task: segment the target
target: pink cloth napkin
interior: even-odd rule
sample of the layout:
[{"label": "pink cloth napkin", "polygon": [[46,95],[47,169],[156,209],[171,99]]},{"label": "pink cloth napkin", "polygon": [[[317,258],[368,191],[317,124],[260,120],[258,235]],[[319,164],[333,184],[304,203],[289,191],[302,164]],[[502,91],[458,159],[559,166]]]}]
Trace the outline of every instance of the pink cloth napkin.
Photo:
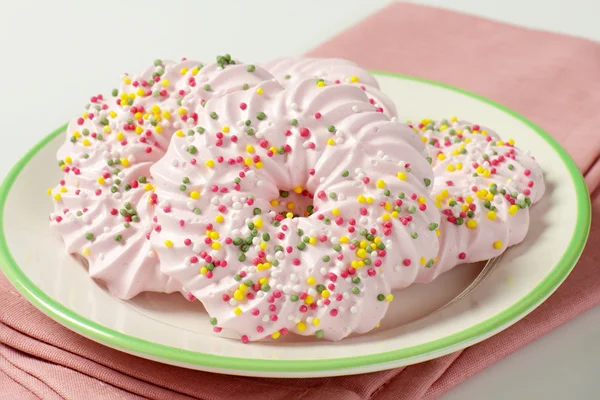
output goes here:
[{"label": "pink cloth napkin", "polygon": [[[238,399],[242,396],[249,399],[398,399],[435,398],[495,362],[600,302],[600,277],[594,268],[600,260],[600,223],[594,220],[589,244],[574,272],[550,299],[519,323],[484,342],[445,357],[409,367],[357,376],[316,379],[261,379],[225,376],[177,368],[141,359],[107,348],[76,335],[44,316],[28,303],[0,275],[0,399],[58,398],[131,399],[145,398],[162,399]],[[528,30],[443,10],[405,4],[394,4],[372,16],[311,52],[311,56],[343,57],[354,60],[369,68],[408,74],[444,82],[473,91],[502,103],[530,118],[552,135],[569,151],[586,177],[591,193],[600,185],[600,135],[596,130],[600,123],[600,44],[565,36]],[[600,193],[593,196],[594,213],[600,212]]]}]

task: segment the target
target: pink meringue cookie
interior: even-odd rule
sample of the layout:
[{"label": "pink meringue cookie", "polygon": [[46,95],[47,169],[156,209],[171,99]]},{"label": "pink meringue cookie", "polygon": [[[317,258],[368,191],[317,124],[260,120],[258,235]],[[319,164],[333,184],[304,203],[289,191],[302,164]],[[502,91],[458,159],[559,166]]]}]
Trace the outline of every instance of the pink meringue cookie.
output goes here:
[{"label": "pink meringue cookie", "polygon": [[504,141],[492,129],[452,118],[448,120],[436,121],[423,120],[416,129],[421,134],[431,158],[435,177],[432,195],[442,212],[441,237],[441,250],[436,268],[429,271],[429,275],[422,277],[424,282],[430,281],[443,272],[458,264],[485,260],[498,256],[511,246],[523,242],[529,227],[529,207],[540,200],[545,190],[543,171],[530,155],[516,147],[513,140]]},{"label": "pink meringue cookie", "polygon": [[145,291],[169,292],[184,291],[179,282],[160,272],[159,262],[148,238],[156,232],[155,219],[156,198],[150,167],[163,156],[175,132],[183,132],[196,125],[197,115],[203,111],[203,103],[208,99],[253,86],[258,82],[263,82],[265,77],[251,72],[252,66],[238,65],[228,56],[218,58],[217,62],[204,66],[201,62],[183,59],[180,63],[158,60],[140,75],[124,74],[119,87],[113,90],[112,97],[93,96],[85,112],[72,120],[67,129],[65,144],[59,149],[57,157],[65,174],[59,185],[49,191],[55,201],[55,211],[50,218],[50,226],[61,235],[69,253],[78,254],[88,261],[90,276],[103,282],[111,294],[125,300]]},{"label": "pink meringue cookie", "polygon": [[[271,78],[249,91],[238,91],[207,101],[204,113],[199,113],[197,128],[191,136],[174,136],[166,155],[151,168],[160,205],[157,211],[159,231],[150,238],[160,257],[162,272],[176,279],[204,304],[217,331],[224,328],[237,332],[243,341],[276,338],[288,332],[338,340],[352,333],[363,333],[377,327],[387,310],[392,288],[409,285],[425,267],[418,260],[425,259],[432,263],[439,250],[435,228],[439,223],[439,213],[429,198],[432,175],[420,138],[406,125],[393,122],[373,105],[359,86],[312,79],[299,80],[285,87]],[[304,215],[296,218],[293,212],[281,208],[280,199],[312,197],[313,202]],[[395,272],[398,260],[413,260]],[[181,183],[187,181],[185,190],[180,190]]]}]

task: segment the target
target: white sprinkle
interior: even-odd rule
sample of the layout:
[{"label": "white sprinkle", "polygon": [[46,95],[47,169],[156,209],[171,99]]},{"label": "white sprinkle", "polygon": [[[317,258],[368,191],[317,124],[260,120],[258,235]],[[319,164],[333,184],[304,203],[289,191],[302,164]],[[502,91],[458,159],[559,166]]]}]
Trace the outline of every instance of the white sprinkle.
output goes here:
[{"label": "white sprinkle", "polygon": [[292,292],[292,288],[289,286],[285,285],[281,290],[282,290],[284,294],[290,294]]},{"label": "white sprinkle", "polygon": [[297,316],[295,318],[294,316],[294,321],[296,324],[300,322],[301,320],[301,318]]},{"label": "white sprinkle", "polygon": [[312,324],[312,323],[314,319],[313,317],[308,317],[307,316],[306,321],[308,324]]},{"label": "white sprinkle", "polygon": [[265,292],[261,291],[260,291],[256,293],[256,296],[259,298],[263,298],[266,294]]},{"label": "white sprinkle", "polygon": [[348,292],[344,292],[343,294],[343,298],[347,300],[350,296],[350,293]]},{"label": "white sprinkle", "polygon": [[317,292],[314,288],[313,289],[312,287],[308,289],[308,294],[311,296],[316,296]]},{"label": "white sprinkle", "polygon": [[216,197],[212,197],[211,202],[211,204],[216,206],[217,205],[219,204],[219,199]]},{"label": "white sprinkle", "polygon": [[394,265],[394,270],[395,272],[399,272],[402,268],[400,265],[396,265],[395,267]]},{"label": "white sprinkle", "polygon": [[178,165],[178,161],[179,160],[173,159],[171,163],[173,167],[177,167]]},{"label": "white sprinkle", "polygon": [[341,307],[338,307],[339,312],[342,313],[346,311],[346,308],[343,306],[339,306]]},{"label": "white sprinkle", "polygon": [[237,304],[237,300],[233,299],[235,298],[230,298],[229,303],[232,306],[236,306]]},{"label": "white sprinkle", "polygon": [[112,197],[116,200],[117,200],[121,199],[122,195],[121,193],[117,192],[115,193],[114,193]]},{"label": "white sprinkle", "polygon": [[350,309],[350,312],[354,314],[356,314],[358,312],[358,308],[356,306],[352,306]]},{"label": "white sprinkle", "polygon": [[323,307],[324,305],[324,304],[323,300],[318,300],[317,302],[317,306],[319,307]]},{"label": "white sprinkle", "polygon": [[292,315],[288,315],[287,319],[289,320],[287,321],[292,321],[294,320],[294,316]]},{"label": "white sprinkle", "polygon": [[269,316],[265,314],[264,316],[263,314],[262,321],[264,322],[268,322],[269,320]]},{"label": "white sprinkle", "polygon": [[299,108],[297,104],[296,103],[292,103],[290,106],[290,109],[293,111],[298,111]]},{"label": "white sprinkle", "polygon": [[354,112],[358,112],[359,110],[358,106],[354,105],[353,107],[352,105],[352,111]]},{"label": "white sprinkle", "polygon": [[256,186],[261,187],[265,184],[264,183],[262,180],[258,180],[256,183]]},{"label": "white sprinkle", "polygon": [[107,226],[106,225],[103,229],[104,233],[105,233],[109,232],[110,228]]},{"label": "white sprinkle", "polygon": [[293,287],[293,291],[296,293],[300,292],[302,288],[301,287],[300,285],[294,285]]},{"label": "white sprinkle", "polygon": [[320,268],[320,274],[322,275],[326,275],[327,273],[327,269],[325,267],[321,267],[323,268]]},{"label": "white sprinkle", "polygon": [[299,280],[298,276],[296,274],[292,273],[290,276],[290,280],[293,282],[298,282]]},{"label": "white sprinkle", "polygon": [[202,247],[200,243],[197,243],[193,245],[193,248],[192,248],[195,253],[198,253],[202,251]]}]

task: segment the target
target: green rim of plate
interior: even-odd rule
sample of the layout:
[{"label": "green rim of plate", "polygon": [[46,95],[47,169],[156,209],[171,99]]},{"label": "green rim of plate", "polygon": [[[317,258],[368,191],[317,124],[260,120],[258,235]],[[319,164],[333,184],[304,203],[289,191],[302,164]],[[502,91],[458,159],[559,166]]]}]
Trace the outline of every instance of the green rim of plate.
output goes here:
[{"label": "green rim of plate", "polygon": [[107,328],[72,311],[48,296],[29,279],[13,259],[4,236],[4,208],[9,191],[23,168],[43,147],[66,129],[66,123],[36,144],[11,170],[0,188],[0,266],[7,277],[22,295],[34,305],[52,318],[74,331],[103,344],[128,352],[154,359],[209,368],[243,371],[266,372],[309,372],[335,370],[370,366],[418,357],[427,358],[461,344],[474,341],[478,338],[495,332],[520,318],[550,295],[568,275],[581,255],[589,232],[591,220],[591,202],[584,180],[574,161],[552,137],[526,118],[500,104],[470,92],[445,84],[420,78],[385,72],[371,71],[379,75],[414,81],[447,89],[474,98],[498,109],[519,120],[539,134],[558,154],[570,173],[576,191],[577,201],[577,222],[566,252],[546,278],[528,294],[511,307],[476,325],[459,332],[437,340],[407,348],[368,355],[320,360],[273,360],[247,359],[214,355],[175,348],[151,342]]}]

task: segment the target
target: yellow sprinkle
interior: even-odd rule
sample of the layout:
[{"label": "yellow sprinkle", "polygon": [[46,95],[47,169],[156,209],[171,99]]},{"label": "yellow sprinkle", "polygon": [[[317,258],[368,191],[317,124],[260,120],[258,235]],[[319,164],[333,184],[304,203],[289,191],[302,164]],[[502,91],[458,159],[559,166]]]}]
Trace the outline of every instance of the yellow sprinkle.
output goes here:
[{"label": "yellow sprinkle", "polygon": [[183,69],[182,67],[180,71],[181,75],[185,75],[188,71],[190,69],[184,67]]},{"label": "yellow sprinkle", "polygon": [[398,218],[399,214],[397,211],[393,211],[391,214],[392,219],[394,219]]},{"label": "yellow sprinkle", "polygon": [[[143,132],[143,128],[140,126],[136,126],[135,131],[138,135],[142,133]],[[162,131],[162,127],[158,126],[156,127],[157,133],[160,127]]]},{"label": "yellow sprinkle", "polygon": [[200,274],[205,275],[207,274],[208,270],[206,267],[202,267],[200,270]]},{"label": "yellow sprinkle", "polygon": [[503,246],[503,242],[501,241],[496,241],[493,243],[493,247],[496,249],[501,249]]},{"label": "yellow sprinkle", "polygon": [[425,204],[427,200],[425,200],[427,199],[423,197],[419,197],[418,200],[419,203],[421,204]]},{"label": "yellow sprinkle", "polygon": [[250,144],[246,146],[246,152],[250,153],[254,153],[255,151],[254,147]]},{"label": "yellow sprinkle", "polygon": [[173,243],[172,241],[167,239],[167,240],[164,241],[164,243],[165,247],[169,248],[173,247]]},{"label": "yellow sprinkle", "polygon": [[281,334],[280,333],[279,331],[274,331],[276,332],[272,333],[271,337],[276,340],[277,339],[279,338]]},{"label": "yellow sprinkle", "polygon": [[447,171],[450,172],[454,172],[456,169],[454,165],[453,164],[449,164],[446,168]]},{"label": "yellow sprinkle", "polygon": [[494,211],[489,211],[487,214],[488,219],[492,220],[492,221],[496,219],[497,215],[496,217],[496,212]]},{"label": "yellow sprinkle", "polygon": [[330,292],[328,290],[324,290],[321,292],[321,296],[324,298],[328,298],[330,296]]},{"label": "yellow sprinkle", "polygon": [[233,309],[235,315],[238,316],[242,314],[242,312],[241,308],[237,307],[235,309],[234,307],[234,311]]},{"label": "yellow sprinkle", "polygon": [[317,84],[318,87],[325,87],[326,85],[324,81],[318,81]]},{"label": "yellow sprinkle", "polygon": [[304,188],[302,186],[298,186],[294,188],[293,191],[298,194],[301,194]]},{"label": "yellow sprinkle", "polygon": [[124,167],[128,167],[129,165],[129,160],[127,158],[123,158],[121,159],[121,163]]},{"label": "yellow sprinkle", "polygon": [[215,164],[213,160],[207,160],[205,163],[206,166],[210,168],[213,168]]},{"label": "yellow sprinkle", "polygon": [[435,232],[438,237],[441,235],[441,231],[438,229],[437,228]]},{"label": "yellow sprinkle", "polygon": [[287,207],[289,210],[293,210],[295,206],[296,205],[292,202],[288,202]]},{"label": "yellow sprinkle", "polygon": [[259,95],[262,95],[264,93],[264,89],[260,87],[256,89],[256,93]]},{"label": "yellow sprinkle", "polygon": [[187,109],[183,107],[182,107],[177,110],[178,115],[182,116],[187,114]]},{"label": "yellow sprinkle", "polygon": [[320,323],[320,319],[318,318],[314,318],[313,320],[313,324],[314,326],[318,326]]},{"label": "yellow sprinkle", "polygon": [[273,207],[276,207],[279,203],[280,202],[276,199],[270,201],[270,205]]},{"label": "yellow sprinkle", "polygon": [[366,202],[366,198],[362,195],[359,195],[357,199],[358,202],[360,203],[364,203]]},{"label": "yellow sprinkle", "polygon": [[399,179],[405,181],[407,178],[407,176],[405,172],[400,171],[400,172],[397,173],[398,180]]},{"label": "yellow sprinkle", "polygon": [[329,138],[327,142],[328,145],[333,146],[335,145],[335,140],[333,138]]},{"label": "yellow sprinkle", "polygon": [[315,237],[310,237],[309,242],[312,245],[316,245],[317,243],[317,238]]},{"label": "yellow sprinkle", "polygon": [[519,208],[519,207],[515,205],[511,205],[508,211],[510,215],[514,215],[518,212]]},{"label": "yellow sprinkle", "polygon": [[162,115],[163,118],[166,119],[170,119],[171,117],[171,115],[169,111],[167,110],[163,110]]},{"label": "yellow sprinkle", "polygon": [[421,136],[421,139],[423,143],[426,143],[427,142],[427,138],[425,136]]},{"label": "yellow sprinkle", "polygon": [[88,257],[90,254],[91,253],[89,248],[83,248],[81,253],[82,253],[83,256]]},{"label": "yellow sprinkle", "polygon": [[193,191],[188,195],[193,199],[199,199],[200,197],[200,193],[197,191]]},{"label": "yellow sprinkle", "polygon": [[310,285],[314,285],[316,283],[316,279],[314,277],[310,277],[307,279],[307,283]]},{"label": "yellow sprinkle", "polygon": [[127,85],[131,84],[131,79],[129,77],[125,77],[123,80],[123,83]]},{"label": "yellow sprinkle", "polygon": [[420,264],[422,265],[426,264],[427,261],[426,260],[424,257],[421,257],[420,260]]},{"label": "yellow sprinkle", "polygon": [[54,189],[50,188],[48,189],[47,190],[47,194],[51,196],[52,194],[52,190]]},{"label": "yellow sprinkle", "polygon": [[125,137],[125,136],[122,132],[118,132],[116,136],[117,140],[122,141]]},{"label": "yellow sprinkle", "polygon": [[385,202],[385,203],[384,207],[386,211],[390,211],[392,208],[392,204],[388,202]]},{"label": "yellow sprinkle", "polygon": [[364,249],[360,249],[356,251],[356,255],[361,258],[365,258],[367,254],[366,250]]},{"label": "yellow sprinkle", "polygon": [[473,201],[473,197],[471,196],[467,196],[466,195],[465,200],[467,203],[467,204],[471,204]]},{"label": "yellow sprinkle", "polygon": [[302,332],[306,330],[306,324],[303,322],[298,322],[296,326],[298,330],[298,331]]},{"label": "yellow sprinkle", "polygon": [[262,161],[259,161],[255,163],[255,167],[258,169],[261,169],[263,166],[264,165]]},{"label": "yellow sprinkle", "polygon": [[376,182],[376,186],[381,189],[385,188],[386,184],[385,181],[381,180],[379,180]]},{"label": "yellow sprinkle", "polygon": [[145,192],[146,191],[150,191],[154,189],[154,186],[152,184],[148,183],[144,185]]},{"label": "yellow sprinkle", "polygon": [[332,209],[332,213],[335,217],[336,216],[340,215],[340,211],[339,208],[334,208]]},{"label": "yellow sprinkle", "polygon": [[466,226],[471,229],[475,229],[477,226],[477,222],[475,220],[471,219],[467,221]]},{"label": "yellow sprinkle", "polygon": [[170,84],[170,80],[166,79],[163,79],[161,82],[161,86],[164,87],[168,87]]},{"label": "yellow sprinkle", "polygon": [[456,169],[460,171],[461,170],[463,169],[463,164],[461,163],[457,163],[456,168]]},{"label": "yellow sprinkle", "polygon": [[136,92],[136,93],[138,96],[142,96],[146,93],[145,92],[143,88],[138,88]]},{"label": "yellow sprinkle", "polygon": [[350,82],[355,83],[359,82],[359,78],[356,76],[351,76],[350,78]]},{"label": "yellow sprinkle", "polygon": [[218,240],[220,236],[218,232],[213,231],[209,231],[211,232],[206,235],[208,236],[213,240]]},{"label": "yellow sprinkle", "polygon": [[452,116],[450,120],[452,121],[450,122],[457,122],[457,120],[458,120],[456,116]]},{"label": "yellow sprinkle", "polygon": [[83,143],[84,147],[85,145],[86,147],[91,145],[91,143],[88,139],[84,139],[82,143]]},{"label": "yellow sprinkle", "polygon": [[213,242],[211,245],[211,247],[215,250],[219,250],[221,247],[221,243],[217,242]]},{"label": "yellow sprinkle", "polygon": [[293,213],[289,212],[286,214],[286,218],[291,219],[294,217]]},{"label": "yellow sprinkle", "polygon": [[97,180],[98,183],[102,185],[106,184],[105,183],[105,179],[103,177],[99,177]]},{"label": "yellow sprinkle", "polygon": [[386,301],[389,302],[393,301],[394,297],[393,294],[388,294],[385,298]]},{"label": "yellow sprinkle", "polygon": [[72,162],[72,158],[70,156],[66,156],[64,160],[66,164],[71,164]]},{"label": "yellow sprinkle", "polygon": [[446,159],[446,157],[443,153],[439,153],[441,154],[438,154],[437,159],[440,161],[442,161]]},{"label": "yellow sprinkle", "polygon": [[368,196],[366,200],[367,204],[372,204],[374,202],[374,198],[372,196]]},{"label": "yellow sprinkle", "polygon": [[53,196],[54,200],[58,201],[62,199],[62,197],[60,193],[58,193]]},{"label": "yellow sprinkle", "polygon": [[359,248],[364,249],[369,245],[369,242],[366,240],[364,239],[359,242]]},{"label": "yellow sprinkle", "polygon": [[347,236],[343,236],[338,240],[343,244],[347,244],[349,242],[349,238]]},{"label": "yellow sprinkle", "polygon": [[259,279],[259,284],[263,285],[264,284],[268,283],[268,279],[264,277]]},{"label": "yellow sprinkle", "polygon": [[253,161],[252,162],[252,158],[246,158],[244,159],[244,163],[247,167],[248,166],[252,165]]},{"label": "yellow sprinkle", "polygon": [[229,125],[228,127],[227,125],[222,127],[222,132],[225,133],[229,133],[230,131]]},{"label": "yellow sprinkle", "polygon": [[390,215],[388,213],[384,213],[382,216],[382,219],[385,221],[389,221],[390,219]]},{"label": "yellow sprinkle", "polygon": [[215,221],[219,223],[223,223],[224,222],[224,218],[223,215],[218,215],[215,217]]},{"label": "yellow sprinkle", "polygon": [[65,193],[67,192],[67,188],[63,187],[61,187],[60,190],[61,193]]},{"label": "yellow sprinkle", "polygon": [[109,126],[104,126],[103,128],[103,132],[106,134],[110,134],[112,132],[112,128]]},{"label": "yellow sprinkle", "polygon": [[263,221],[260,217],[258,218],[253,222],[255,227],[255,228],[259,229],[262,228],[263,224]]},{"label": "yellow sprinkle", "polygon": [[304,301],[306,305],[307,304],[312,304],[313,302],[313,297],[309,295],[307,295]]},{"label": "yellow sprinkle", "polygon": [[234,299],[239,301],[244,299],[245,296],[244,295],[241,291],[237,290],[235,290],[233,295]]},{"label": "yellow sprinkle", "polygon": [[509,139],[508,142],[509,145],[514,146],[515,142],[513,139]]},{"label": "yellow sprinkle", "polygon": [[267,249],[268,245],[266,242],[261,242],[259,246],[262,250],[263,250]]}]

